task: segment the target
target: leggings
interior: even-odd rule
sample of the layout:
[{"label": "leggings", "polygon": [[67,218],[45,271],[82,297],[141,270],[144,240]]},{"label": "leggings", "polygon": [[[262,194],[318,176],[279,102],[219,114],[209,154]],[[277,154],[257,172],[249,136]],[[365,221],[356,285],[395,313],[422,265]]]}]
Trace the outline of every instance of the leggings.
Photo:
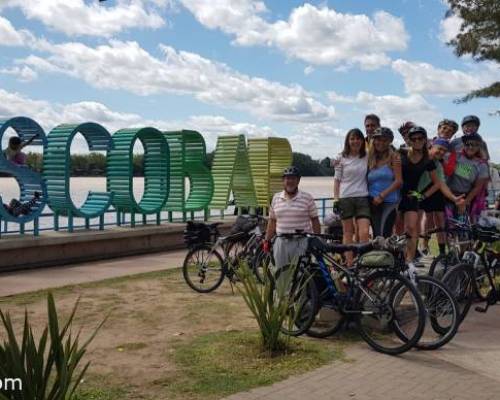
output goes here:
[{"label": "leggings", "polygon": [[373,237],[382,236],[385,238],[392,236],[393,227],[395,222],[396,214],[397,203],[383,203],[377,206],[371,204],[371,221],[373,233]]}]

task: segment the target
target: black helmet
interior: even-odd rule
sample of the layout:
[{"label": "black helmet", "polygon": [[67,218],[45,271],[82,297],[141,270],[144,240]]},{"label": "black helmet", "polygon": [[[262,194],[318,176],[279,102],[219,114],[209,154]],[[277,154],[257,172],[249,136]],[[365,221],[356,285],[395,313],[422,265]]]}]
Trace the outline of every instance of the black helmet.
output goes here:
[{"label": "black helmet", "polygon": [[423,127],[419,126],[415,126],[411,128],[408,133],[409,138],[411,138],[411,137],[419,134],[425,136],[423,137],[427,138],[427,133],[425,129]]},{"label": "black helmet", "polygon": [[295,176],[300,178],[300,172],[298,168],[294,166],[290,166],[286,168],[285,169],[283,172],[282,177],[291,176]]},{"label": "black helmet", "polygon": [[452,127],[455,132],[459,129],[458,125],[455,121],[448,119],[443,119],[443,120],[439,122],[438,127],[439,128],[444,125],[446,125]]},{"label": "black helmet", "polygon": [[482,139],[480,135],[476,133],[471,133],[473,134],[469,134],[462,136],[462,141],[464,144],[468,142],[473,141],[482,142]]},{"label": "black helmet", "polygon": [[471,122],[476,124],[479,128],[480,124],[480,120],[477,116],[473,115],[468,115],[463,118],[461,125],[462,127],[466,124]]},{"label": "black helmet", "polygon": [[393,134],[392,130],[386,127],[380,127],[376,129],[372,136],[373,139],[377,137],[380,137],[387,138],[392,142],[394,138],[394,134]]}]

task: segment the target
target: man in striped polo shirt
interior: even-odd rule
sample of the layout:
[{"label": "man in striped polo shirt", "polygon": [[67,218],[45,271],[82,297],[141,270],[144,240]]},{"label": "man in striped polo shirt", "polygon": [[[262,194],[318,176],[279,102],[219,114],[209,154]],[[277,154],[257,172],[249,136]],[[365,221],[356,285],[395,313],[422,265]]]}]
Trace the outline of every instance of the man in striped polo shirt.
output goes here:
[{"label": "man in striped polo shirt", "polygon": [[305,252],[307,244],[307,239],[303,237],[297,237],[282,235],[285,234],[296,233],[296,229],[306,232],[320,233],[320,225],[314,198],[308,193],[299,190],[298,187],[300,180],[300,172],[294,165],[285,169],[282,176],[284,191],[275,194],[271,204],[269,218],[264,245],[264,251],[269,251],[271,238],[277,235],[273,248],[273,253],[275,261],[275,266],[279,268],[294,261]]}]

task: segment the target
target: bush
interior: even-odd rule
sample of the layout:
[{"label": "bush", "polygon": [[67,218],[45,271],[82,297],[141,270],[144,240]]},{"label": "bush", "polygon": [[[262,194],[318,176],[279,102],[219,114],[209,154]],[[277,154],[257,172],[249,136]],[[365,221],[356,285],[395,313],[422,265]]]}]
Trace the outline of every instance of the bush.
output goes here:
[{"label": "bush", "polygon": [[264,284],[260,284],[252,269],[245,263],[241,263],[237,271],[238,278],[242,282],[237,287],[246,304],[254,316],[258,324],[260,332],[262,346],[264,351],[272,355],[286,351],[289,345],[290,336],[285,336],[282,332],[282,327],[292,327],[295,317],[293,314],[293,296],[290,296],[290,289],[294,276],[295,268],[291,267],[281,274],[277,285],[274,281],[267,265],[264,265]]},{"label": "bush", "polygon": [[77,300],[67,321],[60,330],[58,316],[53,296],[50,292],[47,299],[48,323],[42,333],[38,343],[35,340],[27,312],[25,310],[24,325],[21,344],[16,337],[10,315],[0,311],[0,317],[5,330],[6,338],[0,346],[0,378],[3,382],[8,378],[21,379],[23,389],[0,392],[0,399],[19,400],[68,400],[73,398],[75,391],[89,367],[89,362],[79,369],[80,364],[89,344],[105,321],[100,324],[83,344],[79,344],[80,336],[80,331],[73,337],[71,329],[78,304]]}]

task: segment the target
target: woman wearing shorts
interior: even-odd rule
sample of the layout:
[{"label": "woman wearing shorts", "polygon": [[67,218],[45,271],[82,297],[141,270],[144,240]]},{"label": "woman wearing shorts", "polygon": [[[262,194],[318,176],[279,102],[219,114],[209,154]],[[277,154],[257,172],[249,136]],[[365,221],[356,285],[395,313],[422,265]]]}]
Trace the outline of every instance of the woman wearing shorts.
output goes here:
[{"label": "woman wearing shorts", "polygon": [[394,137],[393,133],[389,128],[381,127],[372,135],[372,145],[369,150],[368,159],[368,165],[369,171],[367,176],[369,196],[371,203],[371,223],[374,237],[380,236],[389,237],[392,233],[396,217],[396,210],[400,198],[399,189],[402,185],[402,179],[401,160],[399,155],[391,146]]},{"label": "woman wearing shorts", "polygon": [[[355,128],[350,130],[347,134],[345,140],[344,149],[334,162],[335,167],[334,186],[334,209],[338,209],[340,212],[343,230],[343,243],[348,244],[354,242],[354,237],[355,227],[360,242],[365,242],[369,240],[370,217],[370,206],[368,198],[367,177],[367,157],[363,133],[359,129]],[[346,258],[348,265],[352,265],[352,254],[346,254]]]}]

